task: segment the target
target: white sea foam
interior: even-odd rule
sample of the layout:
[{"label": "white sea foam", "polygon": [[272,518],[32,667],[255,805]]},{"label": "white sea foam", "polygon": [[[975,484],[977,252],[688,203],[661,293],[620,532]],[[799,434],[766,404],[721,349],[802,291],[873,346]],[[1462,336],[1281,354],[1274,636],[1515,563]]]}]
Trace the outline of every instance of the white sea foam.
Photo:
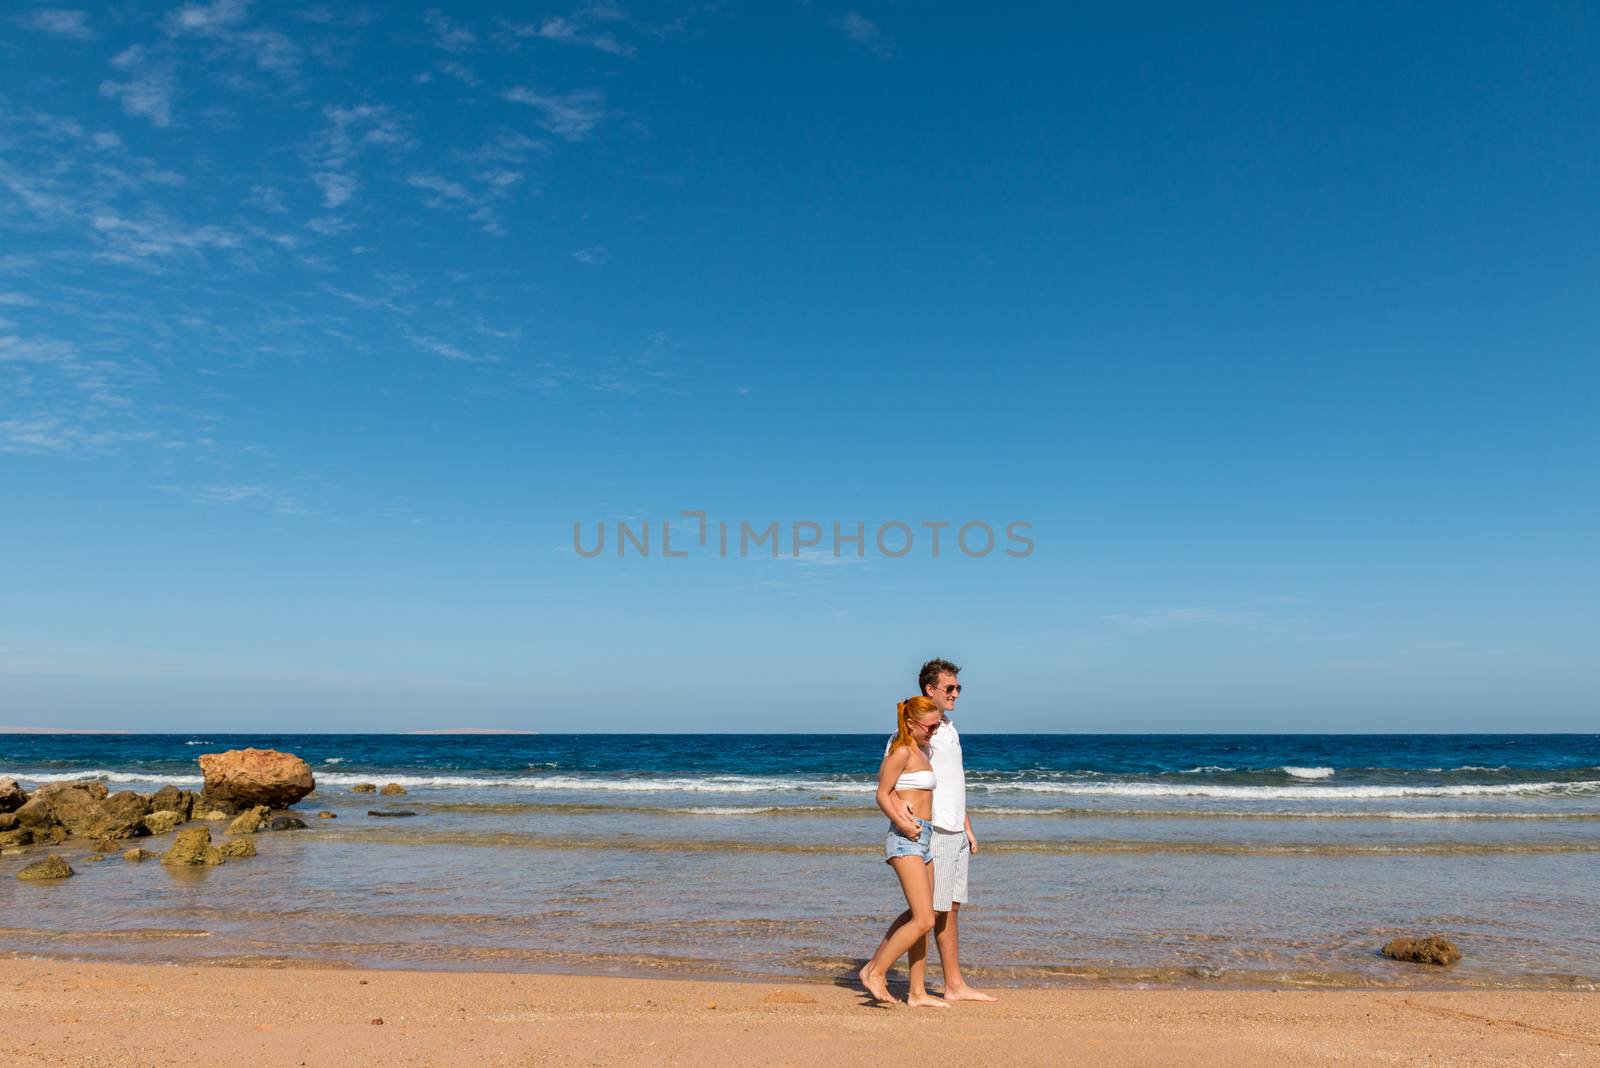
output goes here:
[{"label": "white sea foam", "polygon": [[1238,769],[1231,767],[1227,767],[1212,765],[1204,765],[1195,767],[1181,771],[1180,774],[1207,774],[1232,772]]},{"label": "white sea foam", "polygon": [[182,786],[199,785],[204,781],[200,777],[176,776],[159,773],[132,773],[120,770],[87,769],[73,772],[41,772],[19,771],[12,774],[20,781],[35,783],[66,782],[82,780],[98,780],[114,783],[143,783],[170,784]]},{"label": "white sea foam", "polygon": [[343,762],[345,758],[339,757],[329,757],[324,760],[324,764],[338,764]]},{"label": "white sea foam", "polygon": [[188,746],[201,745],[210,745],[215,743],[210,741],[194,740],[190,740],[183,743]]},{"label": "white sea foam", "polygon": [[1542,782],[1486,785],[1470,784],[1439,786],[1366,785],[1362,786],[1243,786],[1203,784],[1115,783],[1014,783],[1004,788],[1013,791],[1069,796],[1153,797],[1201,797],[1244,800],[1305,800],[1537,795],[1571,796],[1600,794],[1600,780],[1576,782]]},{"label": "white sea foam", "polygon": [[1330,767],[1307,767],[1285,766],[1280,770],[1293,777],[1302,779],[1317,780],[1329,778],[1334,775],[1334,769]]}]

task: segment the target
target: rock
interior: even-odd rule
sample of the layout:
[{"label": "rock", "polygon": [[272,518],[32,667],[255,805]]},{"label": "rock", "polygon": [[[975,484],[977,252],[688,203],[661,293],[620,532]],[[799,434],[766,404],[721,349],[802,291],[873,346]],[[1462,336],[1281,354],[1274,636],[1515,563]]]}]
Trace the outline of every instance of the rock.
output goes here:
[{"label": "rock", "polygon": [[145,860],[154,858],[161,855],[152,851],[138,847],[127,850],[122,853],[122,860],[132,862],[141,862]]},{"label": "rock", "polygon": [[333,812],[324,810],[318,813],[318,819],[336,819],[337,815]]},{"label": "rock", "polygon": [[91,848],[96,852],[103,853],[118,852],[120,849],[116,841],[109,838],[100,838],[91,843]]},{"label": "rock", "polygon": [[179,812],[171,810],[156,810],[144,817],[143,825],[148,835],[165,835],[186,821]]},{"label": "rock", "polygon": [[0,832],[12,830],[19,826],[20,821],[14,812],[0,813]]},{"label": "rock", "polygon": [[223,863],[223,856],[220,850],[211,844],[210,830],[205,826],[179,831],[173,845],[160,859],[163,865],[180,866],[214,865]]},{"label": "rock", "polygon": [[239,838],[226,841],[218,849],[224,857],[236,858],[253,857],[257,856],[257,850],[254,842],[246,838]]},{"label": "rock", "polygon": [[66,834],[74,836],[93,836],[99,831],[104,815],[101,806],[107,795],[104,785],[96,781],[51,783],[38,788],[16,812],[20,825],[33,828],[38,832],[59,824]]},{"label": "rock", "polygon": [[229,799],[223,799],[212,797],[202,793],[195,799],[194,808],[196,813],[203,811],[220,813],[222,818],[230,818],[252,806],[248,804],[242,804]]},{"label": "rock", "polygon": [[231,816],[229,812],[219,809],[213,809],[208,811],[196,811],[194,818],[209,821],[218,821],[227,819]]},{"label": "rock", "polygon": [[31,844],[34,840],[34,832],[28,828],[19,827],[6,831],[0,832],[0,848],[20,847]]},{"label": "rock", "polygon": [[368,810],[368,817],[387,818],[397,818],[414,817],[418,813],[408,810]]},{"label": "rock", "polygon": [[11,778],[0,778],[0,813],[10,813],[21,807],[28,799],[27,795],[15,779]]},{"label": "rock", "polygon": [[307,829],[307,824],[297,817],[285,815],[274,818],[270,821],[267,829],[274,832],[299,829]]},{"label": "rock", "polygon": [[17,874],[18,879],[32,881],[54,880],[72,876],[75,872],[61,857],[51,855],[22,868]]},{"label": "rock", "polygon": [[99,833],[109,838],[124,839],[143,834],[143,820],[150,810],[146,799],[131,791],[121,791],[111,795],[101,802],[102,820]]},{"label": "rock", "polygon": [[0,856],[21,855],[27,851],[21,846],[0,846]]},{"label": "rock", "polygon": [[382,795],[392,796],[397,795],[403,795],[408,792],[405,787],[397,783],[389,783],[382,787],[378,792]]},{"label": "rock", "polygon": [[1455,945],[1441,936],[1429,936],[1417,939],[1402,937],[1393,939],[1382,947],[1382,954],[1396,960],[1443,966],[1456,964],[1463,956]]},{"label": "rock", "polygon": [[175,812],[182,818],[180,822],[188,819],[193,811],[195,796],[192,792],[180,789],[171,785],[166,785],[148,797],[150,812],[165,811]]},{"label": "rock", "polygon": [[352,785],[351,792],[356,793],[371,793],[377,791],[377,785],[373,783],[363,783]]},{"label": "rock", "polygon": [[270,811],[266,805],[257,805],[236,817],[230,824],[226,833],[231,835],[242,834],[253,834],[258,832],[266,822]]},{"label": "rock", "polygon": [[288,807],[312,792],[316,784],[309,765],[297,756],[272,750],[248,748],[216,754],[203,754],[199,758],[205,781],[203,795],[215,802],[230,801],[241,806],[266,805],[275,808]]},{"label": "rock", "polygon": [[105,860],[105,855],[101,853],[92,853],[83,858],[87,862],[99,862]]}]

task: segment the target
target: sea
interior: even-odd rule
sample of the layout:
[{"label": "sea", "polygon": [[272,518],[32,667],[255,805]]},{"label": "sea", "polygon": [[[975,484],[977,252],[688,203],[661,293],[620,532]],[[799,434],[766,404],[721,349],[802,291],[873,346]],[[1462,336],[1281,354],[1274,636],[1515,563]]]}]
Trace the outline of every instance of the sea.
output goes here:
[{"label": "sea", "polygon": [[[881,850],[887,823],[872,799],[885,735],[388,735],[206,733],[187,735],[0,735],[0,772],[25,784],[96,778],[112,789],[199,788],[198,754],[252,746],[294,752],[312,765],[318,789],[296,807],[308,829],[258,835],[259,857],[196,870],[88,858],[88,842],[58,847],[78,875],[54,884],[22,883],[11,876],[41,852],[0,857],[0,955],[191,964],[497,970],[848,982],[904,902]],[[1600,735],[1034,735],[963,732],[969,809],[979,846],[960,923],[963,969],[974,984],[999,987],[1085,985],[1287,988],[1467,988],[1600,989]],[[1463,962],[1448,969],[1390,961],[1377,951],[1391,936],[1441,933],[1462,948]],[[352,792],[357,783],[401,784],[403,797]]]}]

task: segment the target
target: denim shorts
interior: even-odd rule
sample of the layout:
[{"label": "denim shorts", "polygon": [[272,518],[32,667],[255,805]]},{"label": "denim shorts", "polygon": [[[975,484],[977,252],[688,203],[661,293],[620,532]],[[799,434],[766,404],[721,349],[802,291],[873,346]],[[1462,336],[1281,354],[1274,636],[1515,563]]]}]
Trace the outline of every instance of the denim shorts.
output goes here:
[{"label": "denim shorts", "polygon": [[908,839],[891,825],[886,839],[885,854],[885,862],[890,861],[898,857],[919,857],[926,863],[932,862],[931,848],[932,824],[916,817],[921,832],[916,840]]}]

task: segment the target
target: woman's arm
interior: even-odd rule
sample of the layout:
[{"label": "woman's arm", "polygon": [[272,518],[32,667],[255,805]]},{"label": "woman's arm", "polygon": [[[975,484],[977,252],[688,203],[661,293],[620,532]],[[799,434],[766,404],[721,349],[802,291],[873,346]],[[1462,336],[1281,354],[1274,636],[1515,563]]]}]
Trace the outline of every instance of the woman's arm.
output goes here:
[{"label": "woman's arm", "polygon": [[880,767],[876,798],[877,804],[901,834],[914,839],[920,835],[920,830],[914,820],[910,818],[908,806],[894,793],[898,778],[909,762],[910,746],[901,746],[893,749],[885,755]]}]

